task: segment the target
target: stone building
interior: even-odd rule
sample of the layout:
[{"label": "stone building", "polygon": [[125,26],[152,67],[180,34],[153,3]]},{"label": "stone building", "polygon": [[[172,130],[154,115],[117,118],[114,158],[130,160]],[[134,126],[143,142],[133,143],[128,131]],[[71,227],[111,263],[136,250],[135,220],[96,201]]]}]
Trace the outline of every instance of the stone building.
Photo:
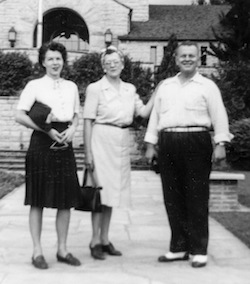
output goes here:
[{"label": "stone building", "polygon": [[[161,63],[165,47],[171,34],[175,34],[179,40],[194,40],[199,44],[203,58],[201,64],[203,68],[210,68],[217,64],[216,59],[206,54],[210,42],[215,40],[212,30],[212,26],[217,28],[219,24],[219,14],[223,11],[227,13],[229,6],[195,5],[176,6],[168,5],[149,5],[149,0],[43,0],[0,0],[0,49],[7,51],[14,50],[27,52],[32,60],[36,61],[38,44],[54,39],[64,43],[70,52],[70,60],[80,56],[84,53],[94,51],[98,52],[105,46],[108,36],[112,36],[112,44],[118,46],[135,61],[140,61],[149,66],[154,67]],[[13,29],[16,34],[10,43],[9,38]]]},{"label": "stone building", "polygon": [[[180,41],[187,40],[193,40],[197,42],[201,51],[201,68],[204,73],[212,73],[217,63],[215,58],[206,54],[210,42],[215,40],[211,27],[219,28],[219,14],[223,11],[227,13],[229,6],[198,6],[194,5],[178,6],[164,5],[166,6],[149,5],[149,0],[16,0],[0,0],[0,50],[4,52],[26,52],[33,62],[37,62],[37,48],[42,43],[53,39],[65,44],[69,53],[69,61],[73,60],[85,53],[95,51],[100,52],[106,45],[111,43],[117,46],[134,61],[140,61],[148,67],[153,69],[161,63],[165,48],[171,35],[175,34]],[[0,127],[1,134],[0,149],[18,149],[27,147],[31,131],[15,123],[14,114],[18,98],[0,97],[0,110],[1,114]],[[82,143],[82,119],[74,142],[77,148]]]}]

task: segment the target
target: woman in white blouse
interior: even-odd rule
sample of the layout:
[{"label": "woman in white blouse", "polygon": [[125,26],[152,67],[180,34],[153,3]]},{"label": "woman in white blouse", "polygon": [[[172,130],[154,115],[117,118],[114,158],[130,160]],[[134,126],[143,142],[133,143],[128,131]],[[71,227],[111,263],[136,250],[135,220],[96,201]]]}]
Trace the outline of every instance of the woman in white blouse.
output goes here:
[{"label": "woman in white blouse", "polygon": [[109,239],[109,228],[112,212],[112,207],[125,206],[129,206],[130,200],[130,147],[129,128],[135,116],[147,117],[150,113],[153,105],[153,95],[146,106],[140,99],[133,84],[123,82],[120,78],[121,73],[124,67],[124,57],[122,53],[114,47],[110,45],[102,54],[101,61],[105,74],[102,79],[89,85],[86,91],[86,98],[84,110],[84,135],[86,166],[94,171],[99,186],[103,188],[101,191],[102,213],[92,213],[92,223],[93,233],[90,245],[91,254],[93,258],[102,260],[105,259],[105,254],[120,256],[122,253],[115,248]]},{"label": "woman in white blouse", "polygon": [[[39,51],[39,62],[45,69],[46,73],[44,77],[30,81],[26,86],[21,94],[17,109],[16,117],[16,121],[25,126],[34,130],[32,134],[26,157],[26,186],[25,205],[30,205],[30,213],[29,217],[30,229],[33,242],[33,249],[32,264],[39,269],[47,269],[48,265],[43,255],[41,243],[41,239],[43,208],[57,208],[56,223],[56,228],[58,240],[57,257],[57,261],[76,266],[80,266],[80,261],[67,251],[66,243],[70,218],[70,208],[77,206],[77,202],[79,191],[79,186],[76,168],[76,164],[72,144],[72,140],[78,123],[79,103],[79,98],[77,86],[71,81],[65,80],[60,77],[63,66],[67,58],[67,53],[65,47],[61,44],[54,42],[43,44]],[[29,117],[28,113],[35,102],[43,103],[51,108],[51,112],[48,117],[47,124],[44,129],[39,126]]]}]

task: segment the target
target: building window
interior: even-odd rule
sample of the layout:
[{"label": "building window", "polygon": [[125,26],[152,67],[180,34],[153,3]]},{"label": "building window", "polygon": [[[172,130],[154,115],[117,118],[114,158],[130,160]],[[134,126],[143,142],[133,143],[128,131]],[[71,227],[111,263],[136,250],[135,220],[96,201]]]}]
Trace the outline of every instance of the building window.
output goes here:
[{"label": "building window", "polygon": [[[76,12],[70,9],[66,8],[57,8],[47,11],[43,16],[43,31],[42,42],[48,42],[54,40],[59,42],[65,45],[68,51],[87,51],[89,48],[89,31],[87,26],[85,22],[81,16]],[[36,47],[37,41],[37,24],[34,30],[33,41],[33,46]]]},{"label": "building window", "polygon": [[201,46],[201,66],[207,66],[207,47],[205,46]]},{"label": "building window", "polygon": [[150,51],[150,62],[152,62],[155,66],[157,62],[157,47],[155,46],[151,46]]},{"label": "building window", "polygon": [[53,39],[53,40],[61,43],[65,46],[67,50],[73,51],[88,50],[88,42],[84,41],[76,34],[71,34],[67,35],[64,33],[62,33],[62,34]]}]

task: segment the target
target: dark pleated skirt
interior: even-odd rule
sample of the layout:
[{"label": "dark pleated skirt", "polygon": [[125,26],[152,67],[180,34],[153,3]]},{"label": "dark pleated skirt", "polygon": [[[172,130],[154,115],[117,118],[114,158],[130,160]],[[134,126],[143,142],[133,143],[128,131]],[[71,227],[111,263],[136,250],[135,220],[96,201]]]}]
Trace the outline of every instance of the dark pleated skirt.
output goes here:
[{"label": "dark pleated skirt", "polygon": [[[68,148],[61,150],[53,150],[49,148],[54,141],[46,134],[39,131],[34,131],[31,137],[29,148],[26,155],[26,187],[25,204],[42,208],[44,207],[62,209],[69,209],[78,205],[79,193],[79,185],[75,157],[71,143]],[[53,123],[53,128],[54,128],[61,132],[68,127],[68,123]]]}]

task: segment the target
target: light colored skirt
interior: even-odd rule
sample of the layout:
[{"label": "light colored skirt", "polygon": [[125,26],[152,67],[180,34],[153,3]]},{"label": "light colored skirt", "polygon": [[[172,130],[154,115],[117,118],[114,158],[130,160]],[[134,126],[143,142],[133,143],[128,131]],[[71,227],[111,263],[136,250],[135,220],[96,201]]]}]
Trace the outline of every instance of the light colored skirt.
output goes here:
[{"label": "light colored skirt", "polygon": [[129,128],[122,129],[117,127],[106,125],[96,124],[93,128],[91,143],[95,169],[95,173],[97,177],[99,185],[103,188],[101,191],[101,196],[102,204],[111,207],[130,207],[131,189],[131,177],[130,154],[130,137]]}]

